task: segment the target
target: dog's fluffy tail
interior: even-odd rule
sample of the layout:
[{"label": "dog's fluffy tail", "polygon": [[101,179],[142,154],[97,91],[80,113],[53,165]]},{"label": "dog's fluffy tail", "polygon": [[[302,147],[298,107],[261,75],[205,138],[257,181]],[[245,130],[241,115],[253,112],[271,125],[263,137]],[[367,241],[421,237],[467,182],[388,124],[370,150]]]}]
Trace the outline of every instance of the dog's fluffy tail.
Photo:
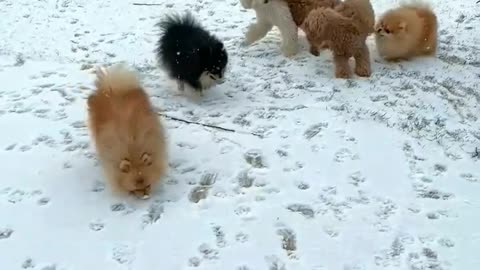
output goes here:
[{"label": "dog's fluffy tail", "polygon": [[113,96],[120,96],[124,95],[129,92],[138,90],[142,88],[140,82],[137,77],[136,73],[130,70],[125,66],[120,64],[107,68],[101,67],[97,68],[96,75],[97,77],[95,83],[98,92],[102,94]]},{"label": "dog's fluffy tail", "polygon": [[163,33],[169,32],[173,32],[187,28],[197,28],[199,27],[199,23],[195,20],[194,16],[189,12],[186,12],[184,15],[180,15],[176,14],[168,15],[158,23],[157,24],[157,25]]}]

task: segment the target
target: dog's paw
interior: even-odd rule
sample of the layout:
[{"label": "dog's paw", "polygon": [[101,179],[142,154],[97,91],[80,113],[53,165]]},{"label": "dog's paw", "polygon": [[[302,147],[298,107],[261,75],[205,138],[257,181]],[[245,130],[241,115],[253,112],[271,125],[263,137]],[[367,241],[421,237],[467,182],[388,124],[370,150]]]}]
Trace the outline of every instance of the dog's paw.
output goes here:
[{"label": "dog's paw", "polygon": [[351,78],[351,74],[348,70],[340,69],[341,70],[336,70],[335,73],[335,77],[339,79],[347,79]]},{"label": "dog's paw", "polygon": [[356,74],[361,77],[370,77],[371,73],[371,69],[367,67],[363,66],[356,66],[355,69],[355,74]]},{"label": "dog's paw", "polygon": [[298,51],[298,47],[296,46],[281,46],[281,50],[282,54],[286,57],[290,57],[296,55]]}]

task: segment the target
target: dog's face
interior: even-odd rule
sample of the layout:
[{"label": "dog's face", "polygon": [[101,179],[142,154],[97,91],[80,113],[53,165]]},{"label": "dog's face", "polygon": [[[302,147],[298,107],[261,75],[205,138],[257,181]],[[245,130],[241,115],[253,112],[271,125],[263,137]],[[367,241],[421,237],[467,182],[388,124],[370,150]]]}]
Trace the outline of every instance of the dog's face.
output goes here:
[{"label": "dog's face", "polygon": [[118,164],[118,177],[120,186],[125,190],[131,192],[144,192],[146,196],[149,193],[151,186],[154,182],[158,181],[160,177],[158,174],[159,170],[158,166],[159,166],[158,162],[154,162],[152,155],[149,153],[145,152],[135,160],[130,160],[126,158],[121,160]]},{"label": "dog's face", "polygon": [[377,38],[390,40],[395,39],[401,39],[405,37],[408,33],[408,26],[403,17],[392,15],[385,16],[379,21],[377,23],[375,27],[375,34]]},{"label": "dog's face", "polygon": [[225,77],[225,73],[228,61],[228,54],[222,42],[216,41],[208,50],[204,60],[206,64],[204,72],[201,74],[200,81],[203,88],[207,88],[214,84],[220,84],[224,82]]}]

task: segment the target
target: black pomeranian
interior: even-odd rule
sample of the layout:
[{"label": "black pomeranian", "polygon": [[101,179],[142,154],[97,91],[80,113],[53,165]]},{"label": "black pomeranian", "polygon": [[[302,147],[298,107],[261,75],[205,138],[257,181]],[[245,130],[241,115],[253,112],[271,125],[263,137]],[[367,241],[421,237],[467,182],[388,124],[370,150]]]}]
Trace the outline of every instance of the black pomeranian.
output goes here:
[{"label": "black pomeranian", "polygon": [[162,32],[161,36],[158,42],[156,50],[157,58],[163,68],[168,72],[170,77],[177,80],[178,90],[183,91],[186,83],[202,95],[204,90],[216,84],[220,84],[224,82],[224,75],[228,60],[228,54],[222,42],[212,35],[199,24],[189,12],[182,16],[174,15],[168,16],[157,24],[160,28]]}]

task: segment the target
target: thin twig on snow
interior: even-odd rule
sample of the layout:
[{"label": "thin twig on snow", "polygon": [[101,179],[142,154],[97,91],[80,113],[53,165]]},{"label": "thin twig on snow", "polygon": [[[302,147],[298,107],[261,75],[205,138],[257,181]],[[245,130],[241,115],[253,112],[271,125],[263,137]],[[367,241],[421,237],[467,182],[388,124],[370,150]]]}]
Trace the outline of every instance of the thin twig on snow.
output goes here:
[{"label": "thin twig on snow", "polygon": [[148,3],[133,3],[133,5],[142,6],[159,6],[164,4]]},{"label": "thin twig on snow", "polygon": [[252,135],[260,138],[264,137],[260,134],[259,134],[252,132],[239,131],[234,129],[226,128],[209,124],[201,123],[188,120],[179,118],[172,116],[167,115],[162,113],[158,113],[158,115],[160,115],[168,119],[181,122],[188,124],[192,124],[223,131],[235,133],[246,134]]}]

